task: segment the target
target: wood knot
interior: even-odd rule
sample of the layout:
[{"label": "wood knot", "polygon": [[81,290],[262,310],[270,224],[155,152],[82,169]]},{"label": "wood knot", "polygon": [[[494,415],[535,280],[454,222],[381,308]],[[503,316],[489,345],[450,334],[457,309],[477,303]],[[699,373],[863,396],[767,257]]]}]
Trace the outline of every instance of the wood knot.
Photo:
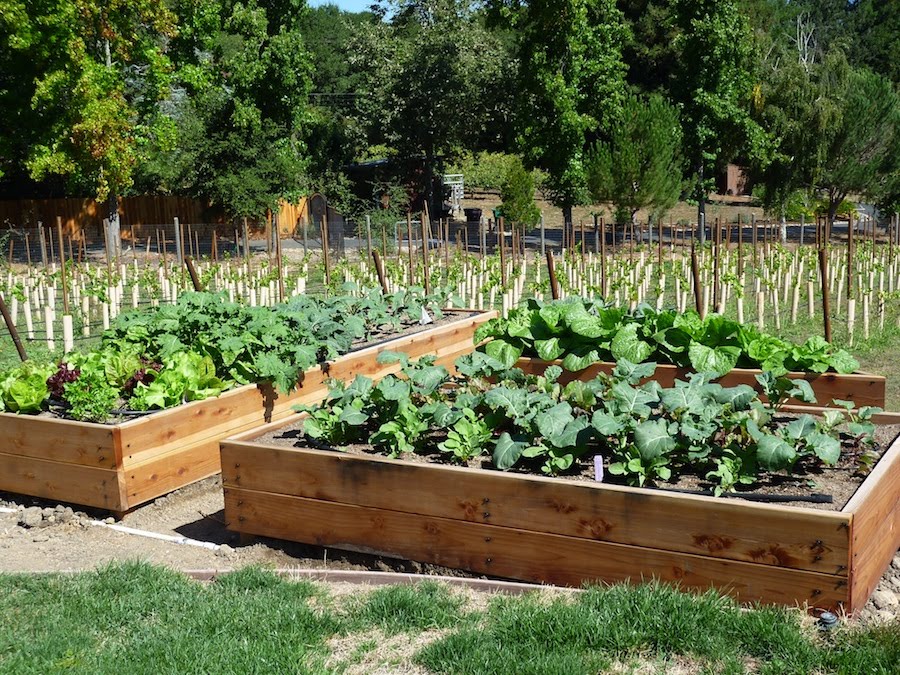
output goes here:
[{"label": "wood knot", "polygon": [[601,518],[597,518],[593,519],[581,519],[579,522],[580,528],[593,538],[598,539],[603,539],[615,528],[611,523]]},{"label": "wood knot", "polygon": [[559,513],[568,514],[574,512],[578,508],[570,503],[565,502],[561,502],[555,499],[547,500],[547,505],[554,509]]},{"label": "wood knot", "polygon": [[694,535],[693,538],[695,546],[705,549],[710,552],[716,552],[729,549],[733,546],[734,542],[732,538],[722,535],[705,535]]}]

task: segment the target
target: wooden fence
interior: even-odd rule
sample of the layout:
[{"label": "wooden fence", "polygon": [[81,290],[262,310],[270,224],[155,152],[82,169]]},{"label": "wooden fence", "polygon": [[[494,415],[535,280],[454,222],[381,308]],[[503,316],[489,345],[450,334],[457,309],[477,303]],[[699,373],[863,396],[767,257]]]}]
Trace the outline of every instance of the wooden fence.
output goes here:
[{"label": "wooden fence", "polygon": [[[171,227],[176,216],[182,224],[205,225],[204,230],[216,229],[220,235],[233,235],[234,223],[226,219],[221,209],[191,198],[168,196],[136,196],[121,198],[119,206],[123,238],[144,238],[152,236],[159,227]],[[106,205],[89,198],[58,198],[37,200],[29,199],[0,201],[0,226],[21,229],[37,228],[38,222],[53,226],[61,216],[65,233],[75,239],[93,240],[102,237],[102,223],[106,215]],[[282,236],[291,236],[299,219],[308,218],[306,200],[302,198],[299,204],[282,203],[278,215],[279,230]],[[265,220],[250,222],[253,231],[265,230]]]}]

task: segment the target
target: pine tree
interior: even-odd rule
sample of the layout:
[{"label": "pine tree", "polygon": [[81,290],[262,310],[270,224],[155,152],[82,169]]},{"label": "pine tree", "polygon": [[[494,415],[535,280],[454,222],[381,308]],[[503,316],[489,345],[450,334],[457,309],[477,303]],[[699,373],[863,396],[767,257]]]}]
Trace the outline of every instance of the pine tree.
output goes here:
[{"label": "pine tree", "polygon": [[589,188],[593,199],[598,202],[610,202],[616,206],[617,222],[632,222],[639,209],[646,208],[657,214],[672,207],[678,200],[682,185],[681,130],[677,111],[658,94],[645,99],[635,96],[628,96],[624,102],[622,120],[611,129],[609,142],[597,143],[589,157],[587,171]]}]

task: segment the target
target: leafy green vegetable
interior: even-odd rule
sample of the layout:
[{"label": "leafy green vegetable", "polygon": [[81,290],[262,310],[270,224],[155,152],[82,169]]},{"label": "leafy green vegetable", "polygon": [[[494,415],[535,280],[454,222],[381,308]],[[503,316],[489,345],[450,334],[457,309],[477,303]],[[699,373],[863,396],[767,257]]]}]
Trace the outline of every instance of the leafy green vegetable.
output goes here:
[{"label": "leafy green vegetable", "polygon": [[[715,482],[716,495],[753,483],[760,471],[792,471],[796,465],[835,464],[842,452],[843,413],[831,411],[841,418],[802,416],[785,423],[772,414],[785,396],[805,396],[807,383],[769,375],[760,377],[773,399],[767,406],[748,385],[727,388],[710,381],[711,374],[695,374],[671,388],[661,388],[654,380],[639,384],[653,373],[654,365],[619,362],[611,375],[602,374],[588,382],[577,381],[561,386],[557,380],[562,371],[555,365],[536,377],[515,368],[498,372],[491,366],[479,372],[473,358],[460,359],[467,373],[454,377],[434,365],[434,357],[411,363],[404,355],[384,358],[404,363],[400,374],[387,376],[377,384],[361,376],[348,385],[334,382],[326,404],[302,409],[310,413],[304,424],[307,438],[337,446],[349,440],[369,442],[392,456],[427,450],[433,445],[459,463],[490,452],[495,469],[523,468],[553,475],[572,470],[580,461],[598,454],[608,459],[609,473],[637,486],[669,480],[678,473],[691,472]],[[866,430],[876,409],[858,410],[846,426],[851,435]],[[859,446],[866,440],[843,435],[846,443]]]},{"label": "leafy green vegetable", "polygon": [[47,379],[56,372],[56,367],[50,364],[39,363],[31,361],[26,362],[6,373],[0,380],[0,402],[3,410],[20,413],[29,413],[39,411],[49,395]]},{"label": "leafy green vegetable", "polygon": [[799,345],[762,333],[752,326],[743,325],[713,313],[702,320],[696,312],[677,313],[671,310],[659,311],[643,304],[630,313],[599,301],[568,298],[564,300],[546,302],[532,299],[510,311],[507,318],[497,318],[481,326],[476,333],[476,343],[491,339],[479,349],[503,363],[503,368],[511,368],[520,356],[536,357],[548,361],[561,359],[564,368],[576,372],[600,361],[628,361],[638,363],[649,360],[722,376],[736,367],[756,368],[771,372],[776,377],[791,372],[855,372],[860,364],[844,350],[835,348],[820,337],[814,337]]}]

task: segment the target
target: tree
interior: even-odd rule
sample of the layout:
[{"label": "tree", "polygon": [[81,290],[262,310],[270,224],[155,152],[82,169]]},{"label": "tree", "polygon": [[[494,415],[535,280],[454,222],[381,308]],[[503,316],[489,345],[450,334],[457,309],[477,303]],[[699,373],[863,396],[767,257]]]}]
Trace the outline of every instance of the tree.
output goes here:
[{"label": "tree", "polygon": [[534,201],[535,189],[533,176],[525,167],[520,158],[516,157],[510,163],[501,190],[501,207],[504,217],[512,224],[521,226],[522,228],[533,227],[540,219],[540,211]]},{"label": "tree", "polygon": [[867,66],[875,72],[887,77],[896,85],[900,85],[900,60],[897,53],[897,41],[900,34],[900,0],[859,0],[855,7],[854,22],[856,38],[853,43],[852,55],[855,63]]},{"label": "tree", "polygon": [[611,130],[609,140],[596,144],[588,160],[588,183],[594,202],[611,202],[616,206],[618,222],[633,222],[638,209],[649,208],[653,215],[660,215],[678,201],[682,186],[681,131],[677,110],[666,102],[662,96],[654,94],[646,99],[632,95],[625,99],[622,118]]},{"label": "tree", "polygon": [[[680,56],[670,93],[679,106],[684,134],[684,150],[693,184],[693,194],[698,202],[698,219],[704,218],[706,197],[711,189],[714,171],[740,155],[748,159],[761,155],[765,150],[765,134],[749,113],[754,87],[755,54],[749,24],[741,13],[735,0],[673,0],[675,21],[679,30],[675,44]],[[706,235],[701,227],[701,238]]]},{"label": "tree", "polygon": [[762,112],[762,118],[775,139],[771,159],[760,172],[767,205],[783,212],[787,199],[798,189],[823,192],[826,199],[828,222],[833,223],[838,207],[849,194],[863,194],[880,201],[889,190],[890,176],[900,168],[900,161],[893,149],[900,135],[900,97],[888,80],[864,68],[852,68],[841,50],[830,51],[821,61],[796,60],[782,64],[770,75],[771,86],[765,92],[766,104]]},{"label": "tree", "polygon": [[307,163],[308,98],[311,86],[311,67],[300,27],[306,4],[301,0],[183,0],[176,6],[181,18],[180,33],[171,46],[182,88],[169,103],[179,128],[179,147],[164,156],[179,167],[174,182],[196,196],[208,198],[232,216],[261,216],[283,199],[294,201],[304,193]]},{"label": "tree", "polygon": [[548,174],[544,189],[554,204],[562,209],[565,222],[572,223],[572,206],[586,203],[588,196],[585,169],[586,150],[594,141],[598,140],[620,115],[625,91],[625,65],[622,59],[622,47],[629,31],[614,0],[569,0],[563,1],[535,0],[527,3],[495,2],[495,11],[505,16],[521,32],[520,53],[521,106],[519,143],[527,164],[543,169]]},{"label": "tree", "polygon": [[818,130],[816,160],[810,182],[813,187],[824,192],[828,198],[828,222],[833,222],[838,206],[849,194],[862,194],[878,200],[885,187],[884,178],[899,169],[900,157],[893,153],[900,130],[900,98],[889,80],[862,67],[834,77],[824,76],[820,84],[822,95],[832,100],[837,114],[833,123]]},{"label": "tree", "polygon": [[175,16],[162,0],[146,0],[98,2],[94,0],[42,0],[36,1],[0,0],[0,17],[4,46],[11,51],[2,60],[18,70],[3,74],[11,86],[4,86],[3,112],[20,105],[16,119],[29,122],[21,127],[23,142],[6,139],[4,146],[16,162],[20,162],[35,181],[54,176],[64,177],[72,190],[91,190],[100,201],[109,201],[109,218],[118,227],[118,196],[132,185],[136,166],[142,161],[145,148],[171,140],[171,124],[159,105],[169,92],[170,63],[165,53],[165,39],[175,34]]},{"label": "tree", "polygon": [[509,57],[499,39],[486,30],[465,0],[401,0],[390,4],[396,9],[391,23],[379,22],[371,24],[357,35],[350,48],[351,59],[358,71],[364,73],[362,94],[359,98],[360,110],[373,132],[370,139],[375,144],[383,142],[403,158],[423,157],[425,161],[424,191],[430,204],[433,169],[439,157],[457,154],[462,148],[474,148],[498,114],[492,92],[495,85],[508,79]]}]

